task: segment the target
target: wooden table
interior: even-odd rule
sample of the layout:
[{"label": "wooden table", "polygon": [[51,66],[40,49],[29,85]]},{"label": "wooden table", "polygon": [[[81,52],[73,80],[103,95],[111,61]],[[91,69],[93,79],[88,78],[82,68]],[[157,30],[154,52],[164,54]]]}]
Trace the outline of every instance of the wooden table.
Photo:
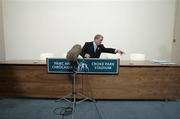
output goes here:
[{"label": "wooden table", "polygon": [[[166,65],[156,64],[152,62],[148,61],[139,62],[121,61],[119,68],[120,68],[120,73],[117,75],[77,75],[77,83],[78,91],[84,94],[97,99],[180,99],[180,65]],[[16,61],[0,61],[0,96],[21,97],[37,97],[54,98],[58,98],[70,93],[72,88],[71,84],[72,82],[71,75],[65,74],[47,74],[47,66],[45,61],[26,60],[18,60]]]}]

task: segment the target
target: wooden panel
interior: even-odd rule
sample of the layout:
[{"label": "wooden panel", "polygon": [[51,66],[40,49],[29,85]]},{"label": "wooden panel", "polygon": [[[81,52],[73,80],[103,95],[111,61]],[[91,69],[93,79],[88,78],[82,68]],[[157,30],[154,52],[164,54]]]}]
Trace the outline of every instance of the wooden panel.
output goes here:
[{"label": "wooden panel", "polygon": [[[60,97],[65,95],[71,92],[72,88],[72,76],[70,75],[64,74],[58,75],[60,74],[48,74],[47,71],[47,67],[45,66],[39,66],[33,65],[35,66],[27,65],[29,66],[23,65],[0,65],[0,95],[3,96],[15,96],[42,97]],[[78,78],[78,83],[77,81],[78,86],[78,90],[82,92],[82,78],[81,80],[79,75]]]},{"label": "wooden panel", "polygon": [[[78,86],[78,91],[95,98],[102,99],[180,99],[180,66],[171,66],[165,65],[162,66],[153,64],[153,65],[146,64],[146,65],[139,64],[137,65],[128,65],[126,62],[126,65],[121,65],[120,69],[120,73],[117,75],[78,75]],[[40,63],[41,64],[36,64],[29,62],[29,60],[27,64],[19,62],[18,64],[7,62],[4,64],[0,62],[0,96],[12,96],[35,97],[49,97],[47,98],[61,97],[71,92],[72,88],[71,84],[72,82],[72,76],[65,74],[47,74],[47,65]]]},{"label": "wooden panel", "polygon": [[119,75],[90,75],[86,76],[83,80],[83,90],[85,94],[99,99],[169,99],[180,98],[180,68],[160,67],[148,67],[150,68],[144,67],[121,67],[121,69]]}]

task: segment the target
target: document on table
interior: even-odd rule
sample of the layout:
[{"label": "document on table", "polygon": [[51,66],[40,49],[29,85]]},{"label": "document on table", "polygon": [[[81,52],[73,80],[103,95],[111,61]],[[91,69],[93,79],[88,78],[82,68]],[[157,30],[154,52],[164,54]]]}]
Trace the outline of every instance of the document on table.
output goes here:
[{"label": "document on table", "polygon": [[172,64],[172,65],[177,63],[170,62],[166,60],[162,60],[156,59],[151,61],[155,62],[153,63],[164,64]]}]

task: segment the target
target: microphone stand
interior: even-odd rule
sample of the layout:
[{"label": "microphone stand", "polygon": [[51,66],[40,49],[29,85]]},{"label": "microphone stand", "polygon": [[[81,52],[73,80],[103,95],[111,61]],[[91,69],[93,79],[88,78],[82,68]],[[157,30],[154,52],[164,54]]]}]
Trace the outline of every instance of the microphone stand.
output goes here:
[{"label": "microphone stand", "polygon": [[[71,64],[73,68],[73,72],[72,76],[73,76],[72,88],[72,92],[69,94],[55,101],[57,101],[64,100],[71,104],[72,106],[72,111],[73,111],[72,115],[72,119],[73,119],[73,113],[75,112],[75,108],[76,104],[79,104],[87,100],[89,100],[95,102],[95,98],[94,100],[93,98],[89,97],[77,92],[76,81],[76,77],[78,73],[77,74],[77,69],[78,61],[76,60],[77,61],[72,61]],[[78,101],[77,102],[77,97],[82,97],[83,99]],[[68,97],[71,97],[72,100],[69,100]]]}]

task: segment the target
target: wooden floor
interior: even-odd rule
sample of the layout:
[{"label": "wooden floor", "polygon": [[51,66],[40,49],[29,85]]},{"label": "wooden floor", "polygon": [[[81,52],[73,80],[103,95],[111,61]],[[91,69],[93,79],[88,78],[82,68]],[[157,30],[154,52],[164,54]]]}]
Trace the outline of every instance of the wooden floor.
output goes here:
[{"label": "wooden floor", "polygon": [[[77,75],[77,83],[78,91],[84,94],[97,99],[180,99],[180,65],[161,65],[152,63],[148,61],[142,62],[137,62],[121,61],[119,68],[120,71],[118,75]],[[8,96],[15,97],[13,96],[28,97],[37,97],[56,98],[61,97],[71,92],[72,88],[72,76],[67,74],[47,74],[47,68],[46,63],[41,61],[25,61],[20,60],[16,61],[6,61],[0,62],[0,96]]]}]

